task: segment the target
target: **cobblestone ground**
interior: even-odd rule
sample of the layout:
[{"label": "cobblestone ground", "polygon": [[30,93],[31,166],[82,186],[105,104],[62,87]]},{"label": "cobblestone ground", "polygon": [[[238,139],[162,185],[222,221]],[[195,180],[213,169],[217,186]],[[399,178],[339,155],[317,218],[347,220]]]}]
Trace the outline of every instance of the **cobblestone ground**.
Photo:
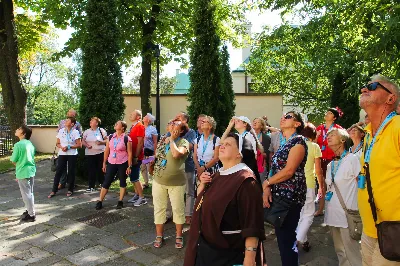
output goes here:
[{"label": "cobblestone ground", "polygon": [[[182,265],[185,251],[174,249],[174,240],[175,232],[173,224],[166,224],[165,231],[166,243],[161,249],[152,248],[152,242],[155,237],[155,230],[153,222],[153,207],[151,199],[147,205],[137,208],[127,203],[128,197],[124,200],[125,209],[115,210],[118,195],[110,192],[104,203],[104,209],[99,212],[94,209],[99,192],[88,194],[84,193],[85,188],[81,187],[76,190],[73,196],[69,198],[65,197],[66,190],[61,190],[56,197],[50,199],[46,198],[51,189],[53,174],[50,170],[50,161],[44,161],[37,164],[37,175],[35,181],[35,200],[37,219],[35,223],[20,223],[20,216],[24,210],[24,206],[17,183],[14,178],[14,171],[0,175],[0,265],[173,265]],[[309,239],[312,245],[311,251],[307,253],[300,250],[300,265],[334,265],[338,264],[332,241],[327,228],[322,225],[322,218],[318,217],[314,222],[309,234]],[[268,266],[281,265],[276,239],[272,229],[267,227],[267,240],[264,242]]]}]

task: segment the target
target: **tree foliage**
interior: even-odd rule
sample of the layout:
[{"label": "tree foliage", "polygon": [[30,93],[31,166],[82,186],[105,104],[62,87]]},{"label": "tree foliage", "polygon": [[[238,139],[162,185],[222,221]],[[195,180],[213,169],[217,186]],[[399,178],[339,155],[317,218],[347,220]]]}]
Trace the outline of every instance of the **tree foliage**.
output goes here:
[{"label": "tree foliage", "polygon": [[[195,128],[196,119],[199,114],[206,114],[214,117],[217,123],[217,127],[216,134],[221,134],[224,129],[223,127],[229,122],[229,118],[225,117],[221,112],[224,108],[229,112],[230,108],[226,105],[230,94],[225,94],[224,90],[230,86],[228,80],[226,83],[225,70],[221,74],[221,70],[227,62],[224,62],[221,68],[220,47],[220,39],[217,33],[217,25],[215,22],[215,14],[216,8],[215,3],[211,0],[196,0],[194,11],[194,24],[195,40],[190,54],[191,68],[189,73],[191,84],[189,91],[188,98],[190,104],[188,108],[189,115],[193,118],[190,125]],[[221,77],[224,77],[224,84],[222,81]]]},{"label": "tree foliage", "polygon": [[117,12],[117,7],[114,0],[89,0],[85,11],[87,15],[86,22],[86,33],[82,48],[82,76],[80,82],[81,87],[80,108],[79,106],[81,123],[84,128],[88,128],[91,117],[96,116],[102,119],[102,126],[106,129],[111,132],[116,121],[122,118],[125,107],[124,100],[122,96],[122,76],[118,59],[120,51],[118,44],[119,36],[119,32],[116,24]]},{"label": "tree foliage", "polygon": [[367,1],[345,0],[332,1],[322,0],[303,1],[295,0],[261,1],[261,7],[280,9],[283,13],[290,12],[309,22],[303,25],[292,25],[288,22],[270,32],[266,30],[258,36],[256,45],[248,70],[258,83],[258,91],[282,92],[287,96],[286,100],[292,104],[298,105],[304,109],[319,114],[329,106],[338,106],[344,110],[345,118],[342,123],[347,126],[358,120],[358,89],[373,73],[381,73],[396,79],[400,78],[399,44],[400,34],[400,5],[395,1],[387,0]]},{"label": "tree foliage", "polygon": [[[176,81],[176,77],[160,76],[159,84],[160,88],[160,94],[169,94],[173,93],[175,87]],[[129,84],[128,82],[127,86],[123,87],[123,93],[130,94],[139,94],[140,92],[140,80],[141,74],[136,74],[131,78]],[[157,75],[156,71],[152,71],[151,80],[151,94],[156,94],[157,76]]]}]

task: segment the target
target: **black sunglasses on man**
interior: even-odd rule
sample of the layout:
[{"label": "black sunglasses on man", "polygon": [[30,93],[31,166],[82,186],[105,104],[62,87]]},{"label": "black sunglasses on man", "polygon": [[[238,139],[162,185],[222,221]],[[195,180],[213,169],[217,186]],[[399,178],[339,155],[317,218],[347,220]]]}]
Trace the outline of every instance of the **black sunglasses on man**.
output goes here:
[{"label": "black sunglasses on man", "polygon": [[390,94],[392,94],[392,92],[380,83],[378,82],[374,82],[369,84],[363,86],[363,87],[360,88],[360,94],[362,93],[362,89],[366,88],[367,89],[370,91],[374,91],[379,87],[380,87]]}]

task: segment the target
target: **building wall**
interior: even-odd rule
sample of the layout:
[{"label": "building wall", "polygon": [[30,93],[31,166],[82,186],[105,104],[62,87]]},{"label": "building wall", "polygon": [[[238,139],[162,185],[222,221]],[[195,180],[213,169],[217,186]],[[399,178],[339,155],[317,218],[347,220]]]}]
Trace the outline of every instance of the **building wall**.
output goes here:
[{"label": "building wall", "polygon": [[57,130],[58,126],[54,125],[30,125],[28,126],[32,128],[32,134],[31,139],[30,139],[33,144],[38,152],[47,153],[53,153],[55,147]]},{"label": "building wall", "polygon": [[[282,94],[240,94],[236,94],[236,107],[235,114],[247,116],[250,120],[267,114],[270,125],[278,127],[280,118],[283,112],[282,105]],[[188,103],[186,95],[161,95],[160,98],[161,112],[160,110],[161,118],[160,122],[161,128],[161,132],[164,133],[167,122],[171,119],[175,117],[175,115],[181,111],[186,111]],[[136,109],[140,109],[140,95],[124,95],[126,108],[124,116],[125,121],[130,125],[129,116],[132,111]],[[154,116],[155,113],[155,97],[153,94],[151,101]]]},{"label": "building wall", "polygon": [[[236,99],[236,107],[235,114],[239,116],[241,115],[246,116],[251,120],[257,117],[267,115],[269,120],[268,121],[272,126],[277,127],[279,126],[279,121],[283,111],[281,94],[239,94],[241,93],[235,95]],[[185,95],[161,95],[160,99],[161,109],[161,132],[165,134],[165,127],[168,121],[181,111],[186,111],[188,105],[187,96]],[[53,153],[56,141],[56,134],[57,126],[47,125],[45,126],[31,125],[32,131],[33,129],[31,140],[38,152],[49,153]],[[140,109],[140,95],[124,95],[124,100],[126,108],[124,115],[124,119],[130,127],[129,114],[136,109]],[[155,102],[156,98],[153,94],[151,101],[154,114],[155,114]]]},{"label": "building wall", "polygon": [[245,93],[245,76],[244,72],[232,72],[232,75],[233,89],[235,93]]}]

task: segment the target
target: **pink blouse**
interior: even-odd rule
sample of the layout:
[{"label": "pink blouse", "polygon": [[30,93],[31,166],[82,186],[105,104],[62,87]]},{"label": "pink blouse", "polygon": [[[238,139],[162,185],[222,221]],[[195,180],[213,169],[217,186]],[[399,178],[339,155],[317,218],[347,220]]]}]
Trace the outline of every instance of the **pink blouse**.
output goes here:
[{"label": "pink blouse", "polygon": [[[109,146],[110,152],[108,158],[108,162],[111,164],[122,164],[128,161],[128,156],[127,147],[125,144],[124,139],[125,133],[121,134],[122,135],[118,138],[116,134],[117,133],[114,133],[109,141]],[[128,142],[132,142],[130,137],[128,135]]]}]

